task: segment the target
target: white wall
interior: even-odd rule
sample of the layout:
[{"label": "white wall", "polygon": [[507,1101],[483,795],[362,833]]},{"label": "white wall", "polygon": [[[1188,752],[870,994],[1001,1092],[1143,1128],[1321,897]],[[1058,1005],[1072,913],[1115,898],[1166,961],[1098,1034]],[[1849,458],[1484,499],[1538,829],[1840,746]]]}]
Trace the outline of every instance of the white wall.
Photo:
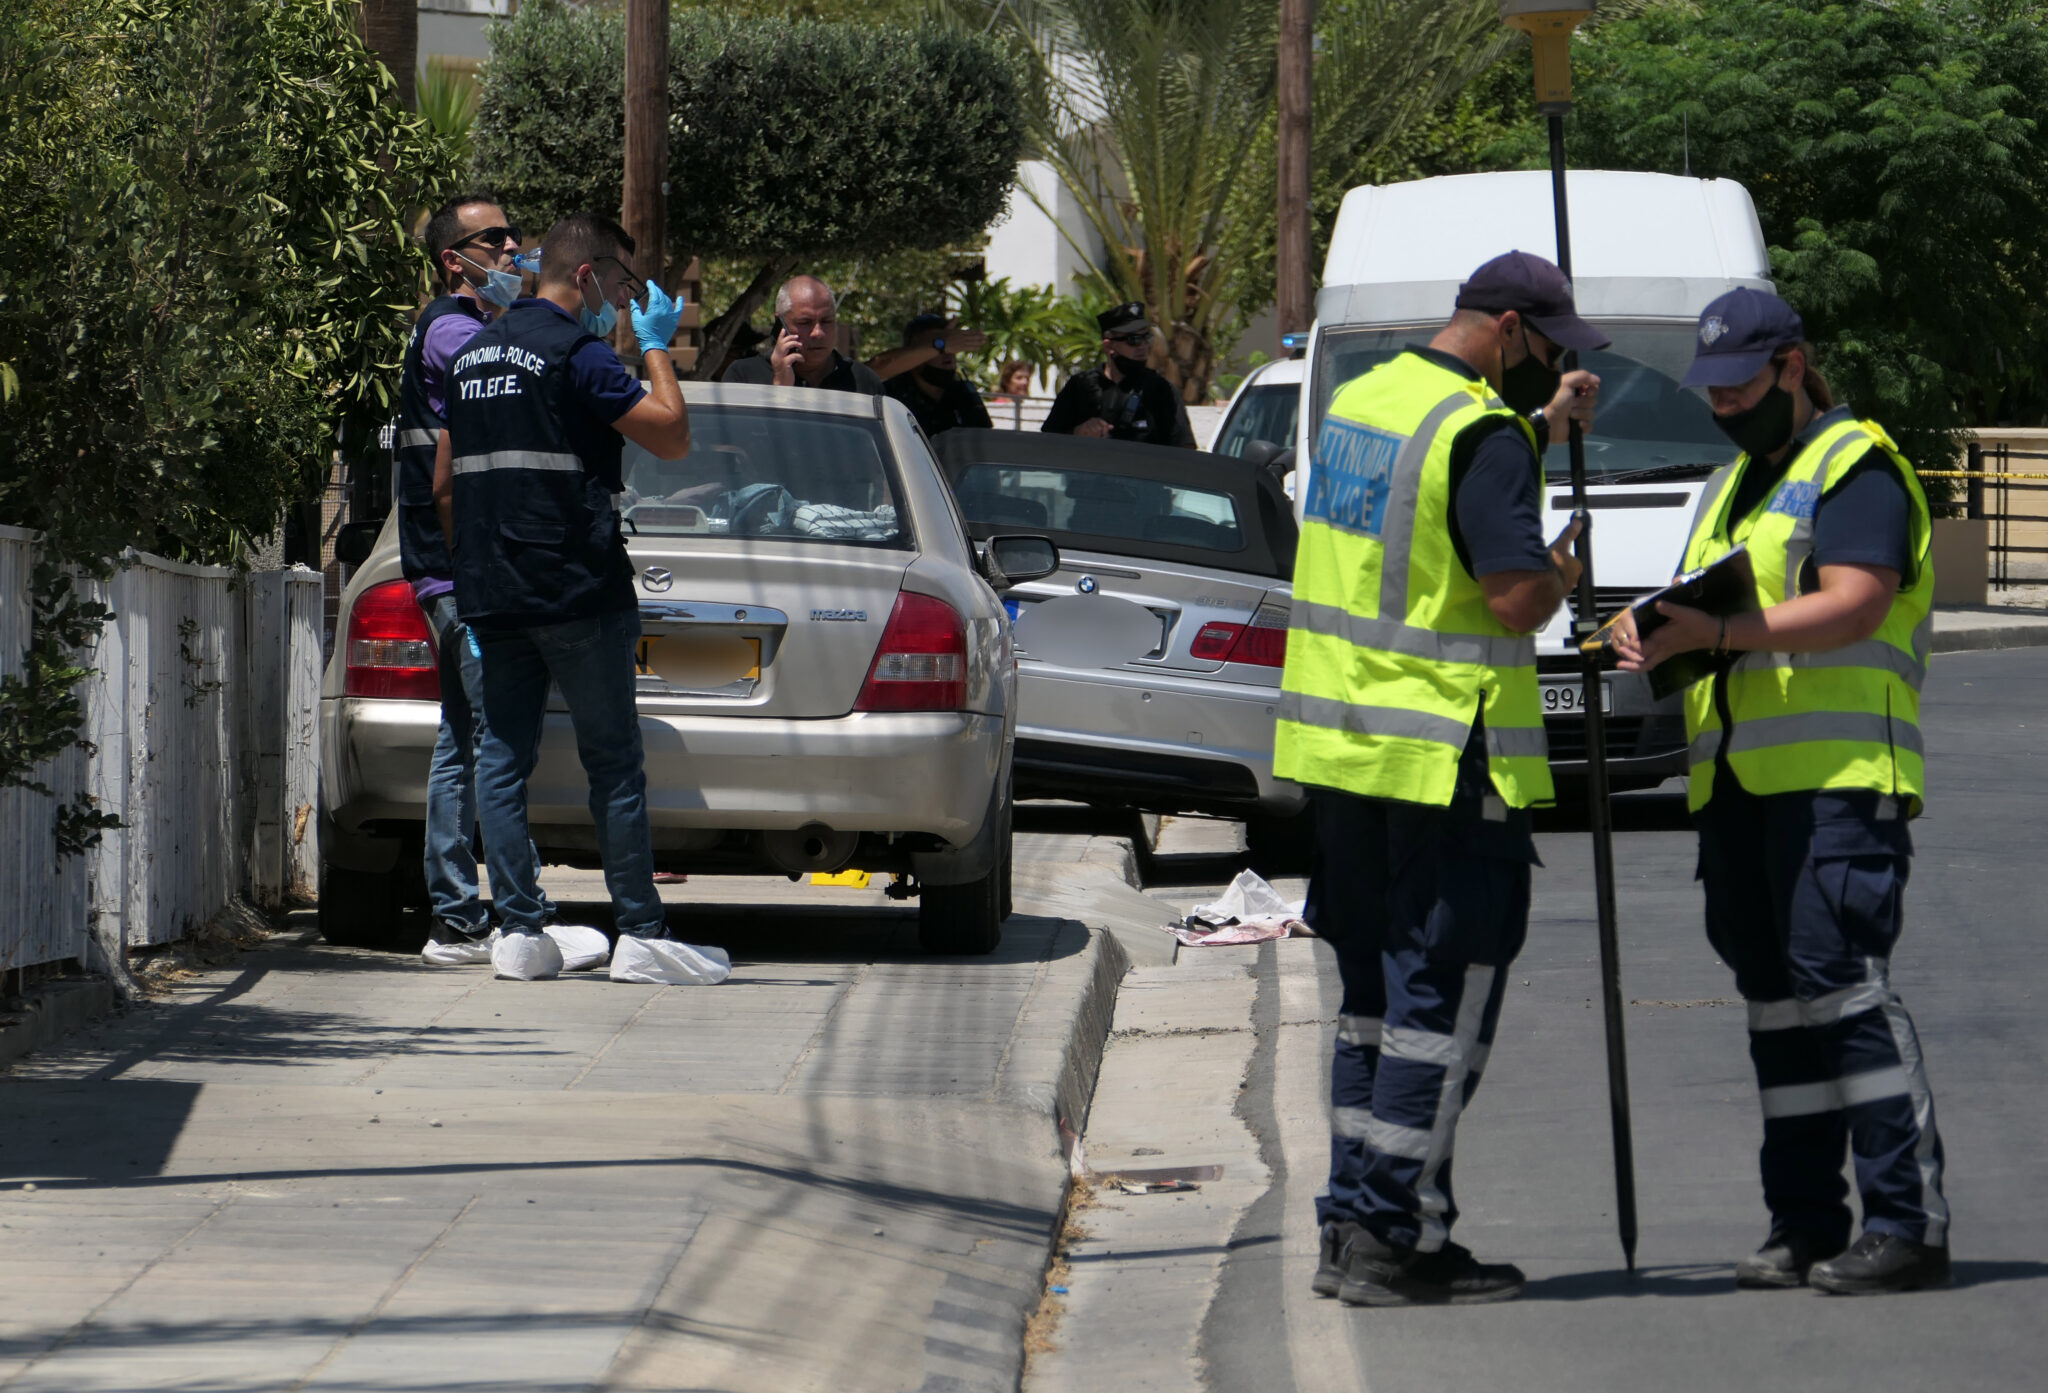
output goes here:
[{"label": "white wall", "polygon": [[1088,263],[1068,238],[1077,239],[1090,258],[1102,256],[1102,242],[1050,165],[1039,161],[1026,161],[1019,164],[1017,185],[1012,189],[1005,218],[991,227],[984,261],[989,279],[1007,278],[1013,287],[1041,286],[1065,295],[1075,291],[1075,276],[1084,272]]}]

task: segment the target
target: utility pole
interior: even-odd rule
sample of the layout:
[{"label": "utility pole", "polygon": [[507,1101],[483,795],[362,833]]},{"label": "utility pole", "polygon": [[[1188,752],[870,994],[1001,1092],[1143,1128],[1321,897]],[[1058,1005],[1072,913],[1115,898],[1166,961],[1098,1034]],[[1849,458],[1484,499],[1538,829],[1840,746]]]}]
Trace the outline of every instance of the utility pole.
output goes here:
[{"label": "utility pole", "polygon": [[1312,45],[1314,0],[1280,0],[1278,47],[1277,258],[1276,270],[1277,314],[1282,356],[1288,356],[1287,335],[1306,335],[1313,321],[1311,190],[1311,139]]},{"label": "utility pole", "polygon": [[[668,187],[668,92],[670,0],[627,0],[625,10],[624,173],[620,223],[637,246],[633,267],[642,279],[659,282],[665,280],[666,206]],[[638,352],[630,324],[621,319],[621,341],[627,351]]]}]

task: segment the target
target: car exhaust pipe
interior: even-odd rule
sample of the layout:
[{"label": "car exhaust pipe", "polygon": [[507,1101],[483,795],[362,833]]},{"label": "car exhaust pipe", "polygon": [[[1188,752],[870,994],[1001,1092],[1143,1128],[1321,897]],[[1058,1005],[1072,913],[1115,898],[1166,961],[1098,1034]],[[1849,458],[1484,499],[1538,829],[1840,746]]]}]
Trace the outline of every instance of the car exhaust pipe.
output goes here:
[{"label": "car exhaust pipe", "polygon": [[812,823],[798,829],[770,831],[764,834],[764,848],[768,856],[781,870],[792,875],[833,872],[843,867],[851,858],[859,842],[859,833],[834,830],[820,823]]}]

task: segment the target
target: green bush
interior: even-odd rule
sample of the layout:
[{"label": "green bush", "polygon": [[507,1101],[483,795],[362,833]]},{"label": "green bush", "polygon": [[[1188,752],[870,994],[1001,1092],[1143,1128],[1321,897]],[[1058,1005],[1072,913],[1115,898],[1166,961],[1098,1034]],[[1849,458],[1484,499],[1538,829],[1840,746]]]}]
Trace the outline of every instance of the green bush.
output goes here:
[{"label": "green bush", "polygon": [[[1015,81],[995,45],[945,30],[740,18],[711,10],[676,13],[671,32],[669,233],[674,257],[848,259],[978,240],[1007,197],[1023,142]],[[510,23],[496,27],[475,134],[475,174],[523,224],[537,228],[578,209],[617,210],[622,193],[623,42],[620,11],[530,0]]]},{"label": "green bush", "polygon": [[250,539],[273,534],[285,507],[318,489],[337,437],[385,415],[424,261],[407,236],[406,211],[441,194],[446,154],[421,121],[396,107],[391,77],[362,47],[346,0],[10,0],[0,11],[0,447],[0,521],[45,533],[30,681],[0,692],[0,784],[19,781],[74,724],[77,669],[65,656],[90,629],[63,593],[62,565],[102,572],[129,545],[197,561],[239,562]]}]

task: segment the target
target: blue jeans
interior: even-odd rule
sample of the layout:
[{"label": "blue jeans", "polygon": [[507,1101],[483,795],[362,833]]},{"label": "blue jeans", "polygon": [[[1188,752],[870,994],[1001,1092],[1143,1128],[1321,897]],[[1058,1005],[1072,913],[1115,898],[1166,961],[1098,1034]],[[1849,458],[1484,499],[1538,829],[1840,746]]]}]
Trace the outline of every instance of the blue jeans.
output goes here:
[{"label": "blue jeans", "polygon": [[486,721],[477,756],[477,801],[496,904],[507,932],[537,930],[543,922],[544,905],[531,861],[501,851],[530,843],[525,784],[536,764],[551,679],[567,703],[589,789],[589,807],[619,932],[654,937],[665,935],[664,909],[655,888],[641,736],[635,699],[638,609],[626,609],[570,622],[516,629],[474,629],[482,654],[482,703]]},{"label": "blue jeans", "polygon": [[[489,930],[489,914],[481,900],[473,840],[477,817],[475,790],[476,749],[481,736],[482,682],[481,658],[468,628],[460,622],[452,592],[427,600],[422,607],[437,647],[442,716],[429,774],[426,811],[424,869],[434,923],[475,937]],[[539,858],[529,842],[527,846],[537,868]],[[544,911],[551,918],[555,909],[550,901]]]}]

